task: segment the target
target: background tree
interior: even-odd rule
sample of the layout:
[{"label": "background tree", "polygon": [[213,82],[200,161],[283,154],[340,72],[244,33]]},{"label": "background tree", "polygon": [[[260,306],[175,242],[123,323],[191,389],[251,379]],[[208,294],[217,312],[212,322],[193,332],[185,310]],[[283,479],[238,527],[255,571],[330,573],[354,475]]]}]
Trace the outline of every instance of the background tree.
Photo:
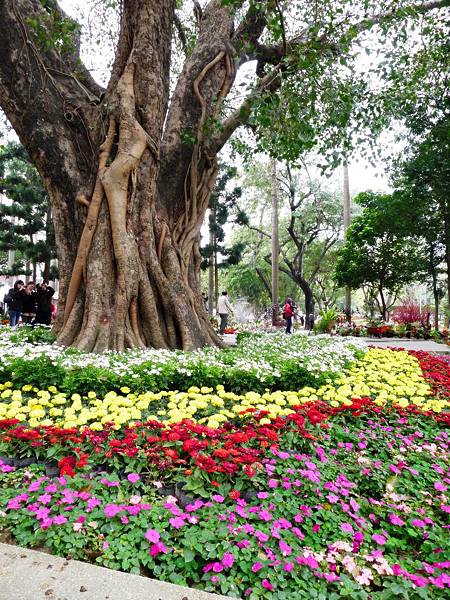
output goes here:
[{"label": "background tree", "polygon": [[[120,23],[115,55],[107,87],[98,85],[80,59],[80,28],[53,1],[27,0],[3,0],[0,4],[0,104],[42,177],[49,195],[54,220],[60,270],[61,313],[57,326],[59,343],[90,351],[146,346],[191,348],[219,342],[209,323],[201,298],[199,233],[217,173],[217,154],[238,128],[248,124],[256,130],[258,146],[289,160],[315,146],[328,162],[340,160],[336,148],[348,151],[354,141],[385,126],[394,103],[379,103],[380,81],[407,71],[405,65],[416,60],[417,53],[407,42],[418,28],[429,53],[447,37],[446,20],[448,0],[417,2],[399,1],[387,6],[385,0],[331,0],[317,4],[304,0],[280,2],[253,0],[211,0],[202,7],[196,2],[196,19],[190,29],[180,25],[175,0],[123,0],[114,5]],[[387,60],[378,69],[355,72],[358,45],[373,27]],[[171,81],[172,43],[176,37],[187,51],[184,63]],[[240,99],[238,69],[255,60],[256,72]],[[421,87],[424,78],[419,76],[403,83],[402,90]],[[400,40],[402,44],[391,57],[391,44]]]},{"label": "background tree", "polygon": [[45,280],[54,279],[57,274],[57,269],[51,266],[52,259],[56,258],[56,252],[55,241],[48,196],[38,173],[31,163],[23,146],[15,142],[11,142],[0,148],[0,190],[11,203],[0,204],[0,251],[6,252],[15,251],[15,262],[10,269],[6,264],[1,268],[0,273],[6,275],[30,275],[36,280],[37,264],[43,265],[43,276]]},{"label": "background tree", "polygon": [[434,299],[434,321],[437,329],[439,307],[442,291],[439,280],[439,275],[442,271],[441,266],[445,265],[447,301],[450,307],[450,117],[445,117],[433,125],[422,140],[410,145],[408,155],[397,162],[394,179],[398,194],[403,200],[402,214],[409,218],[410,229],[422,245]]},{"label": "background tree", "polygon": [[[241,188],[237,186],[230,187],[230,182],[236,177],[237,169],[229,165],[219,165],[219,173],[214,191],[210,194],[208,223],[209,235],[209,242],[201,248],[201,254],[203,258],[202,269],[208,269],[208,311],[211,316],[217,304],[219,292],[219,276],[218,271],[219,267],[226,267],[237,263],[240,259],[242,248],[240,243],[225,245],[225,231],[224,226],[230,219],[230,213],[235,207],[241,196]],[[219,255],[222,260],[219,265]]]},{"label": "background tree", "polygon": [[[288,165],[278,169],[279,198],[280,206],[280,256],[279,269],[303,292],[305,313],[309,315],[314,313],[314,286],[319,275],[324,275],[326,257],[338,239],[342,228],[342,202],[339,195],[324,190],[319,182],[312,179],[305,165],[302,170],[294,170]],[[255,164],[250,178],[245,183],[254,188],[256,199],[260,199],[263,206],[268,206],[270,202],[271,186],[270,170],[261,165]],[[262,221],[258,224],[248,215],[240,214],[240,222],[267,240],[272,240],[271,228]],[[270,249],[263,258],[270,264]],[[260,245],[259,252],[265,247]]]},{"label": "background tree", "polygon": [[[336,280],[340,286],[348,286],[352,289],[369,287],[368,296],[377,303],[381,317],[386,321],[389,308],[393,305],[398,294],[405,285],[423,279],[426,268],[424,258],[414,236],[408,235],[400,208],[402,200],[396,196],[371,192],[365,192],[355,197],[354,201],[363,207],[362,212],[354,218],[348,230],[346,241],[339,250],[335,271]],[[388,295],[392,296],[389,303]]]}]

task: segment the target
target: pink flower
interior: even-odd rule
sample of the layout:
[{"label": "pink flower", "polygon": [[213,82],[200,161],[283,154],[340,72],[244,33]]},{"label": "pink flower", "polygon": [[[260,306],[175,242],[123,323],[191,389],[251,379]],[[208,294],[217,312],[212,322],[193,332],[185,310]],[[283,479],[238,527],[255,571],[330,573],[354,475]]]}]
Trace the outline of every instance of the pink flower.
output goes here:
[{"label": "pink flower", "polygon": [[157,543],[153,545],[152,545],[149,551],[150,555],[153,557],[157,556],[160,552],[161,553],[167,554],[168,550],[164,543],[160,542]]},{"label": "pink flower", "polygon": [[292,572],[294,568],[294,565],[295,564],[287,562],[289,563],[285,563],[283,567],[284,571],[288,572]]},{"label": "pink flower", "polygon": [[392,512],[389,516],[390,521],[393,525],[397,525],[401,526],[405,524],[405,522],[397,515],[393,513]]},{"label": "pink flower", "polygon": [[450,513],[450,505],[441,505],[440,508],[443,512],[448,513]]},{"label": "pink flower", "polygon": [[257,562],[252,565],[252,571],[253,573],[257,573],[260,569],[262,569],[264,565],[262,563],[258,562]]},{"label": "pink flower", "polygon": [[153,543],[156,543],[160,541],[160,536],[159,532],[153,529],[148,529],[144,537],[149,541]]},{"label": "pink flower", "polygon": [[52,499],[52,496],[49,494],[44,494],[38,497],[38,501],[45,505],[50,503]]},{"label": "pink flower", "polygon": [[108,541],[104,541],[102,545],[102,548],[105,549],[109,548],[109,544],[110,545]]},{"label": "pink flower", "polygon": [[264,543],[268,541],[269,537],[268,535],[263,532],[257,531],[254,534],[257,539],[261,542]]},{"label": "pink flower", "polygon": [[217,494],[215,494],[211,496],[211,498],[212,500],[218,503],[223,503],[225,499],[224,496]]},{"label": "pink flower", "polygon": [[67,518],[63,515],[58,515],[53,518],[53,523],[57,525],[62,525],[66,523],[67,522]]},{"label": "pink flower", "polygon": [[423,528],[427,527],[426,526],[426,524],[423,520],[419,519],[413,519],[412,521],[412,525],[416,527]]},{"label": "pink flower", "polygon": [[319,524],[314,524],[312,527],[313,532],[318,533],[316,532],[320,531],[321,525]]},{"label": "pink flower", "polygon": [[338,502],[339,501],[339,497],[335,494],[331,493],[327,495],[327,497],[328,501],[333,504]]},{"label": "pink flower", "polygon": [[56,484],[54,483],[52,483],[45,487],[45,491],[52,494],[57,492],[58,488]]},{"label": "pink flower", "polygon": [[263,510],[259,512],[258,517],[262,520],[266,522],[270,521],[273,518],[271,513],[267,510]]},{"label": "pink flower", "polygon": [[184,518],[180,516],[175,516],[177,517],[172,517],[169,521],[170,525],[176,529],[179,529],[184,526],[185,522],[184,523]]},{"label": "pink flower", "polygon": [[217,576],[211,576],[210,581],[213,583],[218,583],[219,581],[219,577]]},{"label": "pink flower", "polygon": [[375,534],[371,536],[373,537],[372,538],[377,544],[382,545],[386,544],[386,537],[383,536],[379,534]]},{"label": "pink flower", "polygon": [[133,484],[140,480],[140,476],[136,473],[129,473],[127,477],[128,481],[129,481]]},{"label": "pink flower", "polygon": [[221,562],[214,562],[212,565],[212,569],[215,573],[219,573],[222,572],[224,567]]},{"label": "pink flower", "polygon": [[341,530],[348,533],[354,533],[354,530],[351,524],[346,522],[345,523],[341,523]]},{"label": "pink flower", "polygon": [[291,546],[282,540],[279,542],[279,546],[283,556],[287,556],[291,554],[292,550]]},{"label": "pink flower", "polygon": [[224,567],[229,568],[233,566],[235,559],[235,558],[233,554],[229,552],[225,552],[222,558],[222,563]]},{"label": "pink flower", "polygon": [[264,588],[270,591],[273,591],[274,589],[274,588],[270,582],[266,579],[263,579],[261,583]]},{"label": "pink flower", "polygon": [[94,497],[87,499],[87,506],[86,510],[87,512],[91,512],[93,509],[101,504],[101,501],[98,499]]},{"label": "pink flower", "polygon": [[278,481],[274,479],[270,479],[269,478],[268,483],[269,488],[273,489],[278,487]]},{"label": "pink flower", "polygon": [[435,483],[434,481],[434,488],[438,491],[444,492],[447,491],[448,487],[440,481],[436,481]]},{"label": "pink flower", "polygon": [[116,516],[120,511],[121,513],[121,509],[118,505],[114,504],[107,504],[104,508],[104,514],[108,517],[112,517]]}]

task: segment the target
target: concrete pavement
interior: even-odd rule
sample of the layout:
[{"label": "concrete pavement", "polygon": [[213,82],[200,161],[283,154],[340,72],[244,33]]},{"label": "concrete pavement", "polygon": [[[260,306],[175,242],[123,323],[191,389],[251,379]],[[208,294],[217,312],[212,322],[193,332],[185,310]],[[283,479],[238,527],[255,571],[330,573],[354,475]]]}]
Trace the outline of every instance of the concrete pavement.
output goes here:
[{"label": "concrete pavement", "polygon": [[227,600],[227,597],[200,591],[104,568],[74,560],[69,560],[44,553],[0,543],[0,600]]}]

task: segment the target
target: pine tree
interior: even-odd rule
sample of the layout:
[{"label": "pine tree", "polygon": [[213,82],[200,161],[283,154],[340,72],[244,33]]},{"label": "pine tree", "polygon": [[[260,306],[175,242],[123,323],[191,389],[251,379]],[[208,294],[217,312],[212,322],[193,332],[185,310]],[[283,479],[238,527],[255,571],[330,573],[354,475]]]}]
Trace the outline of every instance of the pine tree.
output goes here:
[{"label": "pine tree", "polygon": [[8,201],[0,204],[0,253],[14,252],[15,259],[13,265],[8,265],[5,260],[0,263],[0,273],[4,275],[31,275],[36,279],[38,265],[43,264],[43,275],[44,279],[54,278],[57,274],[55,267],[51,268],[51,260],[56,257],[55,242],[48,197],[38,173],[31,163],[23,146],[15,142],[11,142],[0,148],[0,190]]}]

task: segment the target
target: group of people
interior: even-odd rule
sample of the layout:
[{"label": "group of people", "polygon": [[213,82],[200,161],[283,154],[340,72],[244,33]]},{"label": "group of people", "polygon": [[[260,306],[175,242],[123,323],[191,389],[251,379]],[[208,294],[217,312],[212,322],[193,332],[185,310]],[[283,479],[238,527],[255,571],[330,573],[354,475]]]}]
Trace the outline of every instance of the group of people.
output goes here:
[{"label": "group of people", "polygon": [[37,285],[32,281],[25,283],[19,279],[4,297],[4,302],[8,309],[10,325],[13,329],[21,320],[23,324],[38,324],[51,325],[52,314],[56,313],[56,308],[52,301],[55,290],[45,281]]}]

